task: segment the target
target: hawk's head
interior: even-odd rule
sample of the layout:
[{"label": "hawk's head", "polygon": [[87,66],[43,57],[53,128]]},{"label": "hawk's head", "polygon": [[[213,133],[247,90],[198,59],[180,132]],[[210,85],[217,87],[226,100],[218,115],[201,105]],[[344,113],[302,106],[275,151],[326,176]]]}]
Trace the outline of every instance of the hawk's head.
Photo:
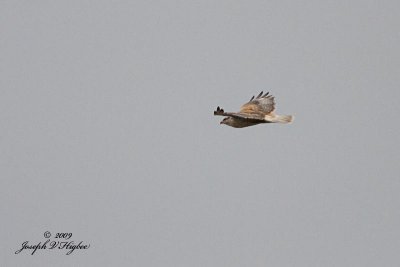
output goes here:
[{"label": "hawk's head", "polygon": [[231,125],[233,122],[233,118],[231,117],[226,117],[219,123],[221,124],[225,124],[231,126]]}]

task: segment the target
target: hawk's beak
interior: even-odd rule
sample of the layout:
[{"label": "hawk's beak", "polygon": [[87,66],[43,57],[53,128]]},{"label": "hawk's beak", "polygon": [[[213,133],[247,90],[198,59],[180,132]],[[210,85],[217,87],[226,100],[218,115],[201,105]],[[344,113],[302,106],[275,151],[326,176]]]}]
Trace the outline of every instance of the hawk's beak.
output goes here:
[{"label": "hawk's beak", "polygon": [[223,121],[221,121],[220,124],[223,124]]}]

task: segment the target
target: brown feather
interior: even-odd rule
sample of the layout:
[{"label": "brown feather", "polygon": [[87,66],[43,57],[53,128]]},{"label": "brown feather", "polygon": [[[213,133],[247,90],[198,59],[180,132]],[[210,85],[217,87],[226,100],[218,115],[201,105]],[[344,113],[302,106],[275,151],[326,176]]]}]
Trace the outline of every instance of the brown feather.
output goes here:
[{"label": "brown feather", "polygon": [[242,106],[239,112],[239,113],[244,114],[251,114],[261,116],[259,117],[264,116],[274,111],[275,109],[275,104],[274,97],[267,92],[266,94],[262,95],[263,93],[262,91],[253,101],[253,98],[247,103]]}]

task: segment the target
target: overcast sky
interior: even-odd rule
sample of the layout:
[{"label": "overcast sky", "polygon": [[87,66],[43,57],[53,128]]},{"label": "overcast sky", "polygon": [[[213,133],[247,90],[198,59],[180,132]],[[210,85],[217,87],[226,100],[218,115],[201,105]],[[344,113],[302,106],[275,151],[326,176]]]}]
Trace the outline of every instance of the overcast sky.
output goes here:
[{"label": "overcast sky", "polygon": [[[399,1],[278,1],[0,1],[0,146],[1,266],[172,266],[400,266],[400,131],[398,118],[400,111],[400,26]],[[237,111],[241,105],[262,90],[275,96],[278,114],[293,114],[295,122],[288,125],[269,124],[237,129],[218,124],[222,117],[213,117],[213,110],[219,105],[227,111]],[[51,231],[53,241],[57,233],[72,233],[71,241],[91,244],[89,249],[76,250],[68,257],[63,250],[38,250],[32,257],[31,250],[15,254],[25,240],[33,244],[45,241],[44,231]]]}]

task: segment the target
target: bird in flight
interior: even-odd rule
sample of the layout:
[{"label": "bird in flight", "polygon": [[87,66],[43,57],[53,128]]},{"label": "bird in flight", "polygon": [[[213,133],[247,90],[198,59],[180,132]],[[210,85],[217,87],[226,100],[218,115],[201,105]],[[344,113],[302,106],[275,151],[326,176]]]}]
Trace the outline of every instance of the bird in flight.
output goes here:
[{"label": "bird in flight", "polygon": [[275,104],[274,97],[267,92],[263,95],[262,91],[257,97],[253,96],[247,103],[242,106],[239,112],[226,112],[218,106],[216,111],[214,111],[214,115],[219,116],[223,116],[225,117],[220,123],[236,128],[241,128],[245,127],[252,126],[263,123],[288,123],[292,122],[294,117],[291,115],[278,115],[274,113],[275,109]]}]

